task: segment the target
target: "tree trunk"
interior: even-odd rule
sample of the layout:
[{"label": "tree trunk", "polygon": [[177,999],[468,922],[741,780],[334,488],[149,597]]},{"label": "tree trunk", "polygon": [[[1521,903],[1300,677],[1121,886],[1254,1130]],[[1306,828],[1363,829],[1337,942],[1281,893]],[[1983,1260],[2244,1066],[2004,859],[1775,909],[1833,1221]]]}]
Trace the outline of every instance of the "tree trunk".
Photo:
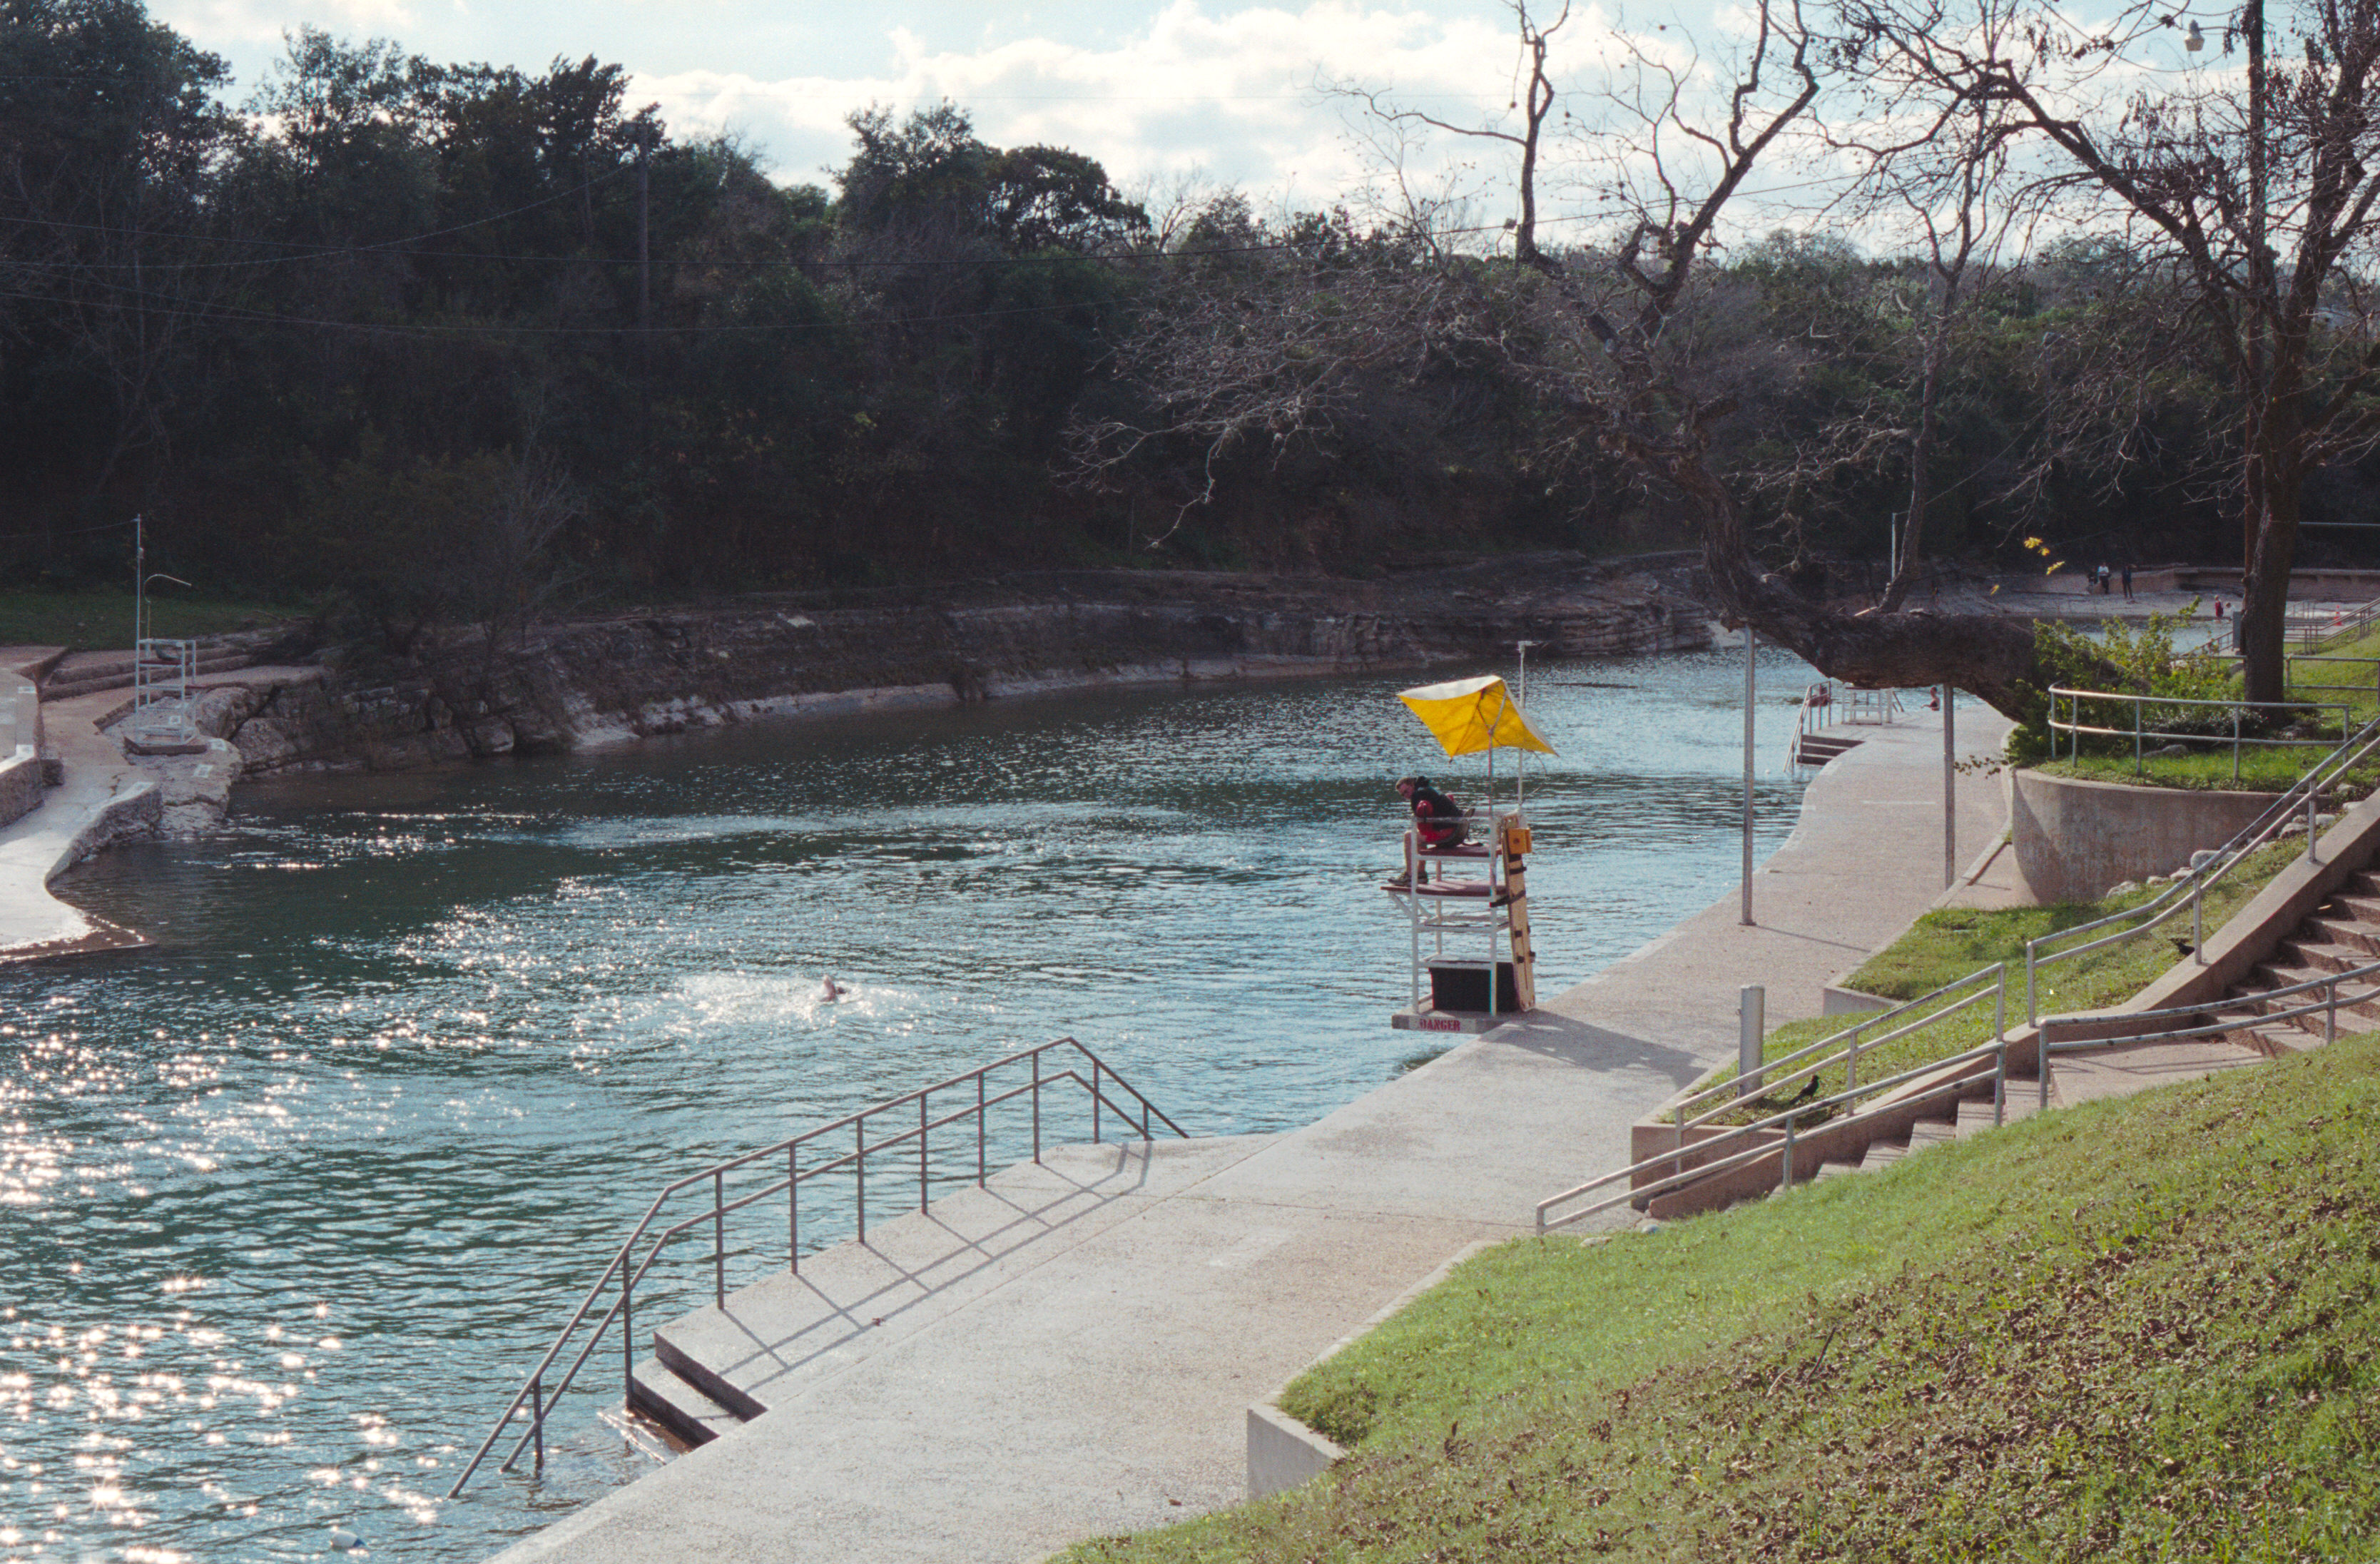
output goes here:
[{"label": "tree trunk", "polygon": [[1758,573],[1752,561],[1733,496],[1699,461],[1675,455],[1651,464],[1701,509],[1705,561],[1722,605],[1733,619],[1751,624],[1762,636],[1796,652],[1827,676],[1865,687],[1908,687],[1947,684],[1973,694],[2014,721],[2026,721],[2029,707],[2051,677],[2039,664],[2032,622],[2011,615],[1869,611],[1848,614],[1803,598],[1772,576]]},{"label": "tree trunk", "polygon": [[2253,431],[2265,448],[2252,454],[2247,465],[2246,525],[2253,544],[2246,564],[2236,637],[2242,658],[2243,697],[2252,701],[2279,701],[2287,698],[2286,622],[2289,582],[2300,515],[2300,484],[2294,473],[2277,469],[2274,442],[2261,437],[2273,432],[2267,425]]},{"label": "tree trunk", "polygon": [[1922,382],[1920,423],[1912,447],[1910,503],[1894,564],[1894,573],[1878,607],[1887,612],[1899,612],[1914,579],[1914,568],[1921,556],[1925,513],[1930,500],[1930,455],[1938,427],[1938,396],[1941,365],[1945,351],[1951,298],[1945,297],[1927,346]]}]

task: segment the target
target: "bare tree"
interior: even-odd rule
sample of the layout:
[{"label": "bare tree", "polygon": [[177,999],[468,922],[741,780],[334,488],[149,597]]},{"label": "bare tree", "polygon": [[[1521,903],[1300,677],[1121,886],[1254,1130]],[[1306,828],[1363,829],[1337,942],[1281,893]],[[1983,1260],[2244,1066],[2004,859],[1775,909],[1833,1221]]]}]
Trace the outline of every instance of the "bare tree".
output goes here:
[{"label": "bare tree", "polygon": [[1236,191],[1211,197],[1161,258],[1150,258],[1149,298],[1139,331],[1118,349],[1111,371],[1135,392],[1135,406],[1075,418],[1066,430],[1066,477],[1081,486],[1114,487],[1129,468],[1161,472],[1174,514],[1146,543],[1153,550],[1167,541],[1193,512],[1213,502],[1226,464],[1234,460],[1278,461],[1300,441],[1326,439],[1381,379],[1410,378],[1444,335],[1445,320],[1462,313],[1452,278],[1413,261],[1420,245],[1408,235],[1359,233],[1346,213],[1305,216],[1277,226],[1257,218]]},{"label": "bare tree", "polygon": [[2019,262],[2038,191],[2018,179],[2010,165],[2009,127],[1998,105],[1955,97],[1945,103],[1912,104],[1887,97],[1869,101],[1879,113],[1856,115],[1850,133],[1829,137],[1834,144],[1861,161],[1863,176],[1843,209],[1853,215],[1881,218],[1888,231],[1913,241],[1923,295],[1910,312],[1915,363],[1915,428],[1894,428],[1900,418],[1854,418],[1826,432],[1828,443],[1864,455],[1875,452],[1886,437],[1906,444],[1910,483],[1890,578],[1877,607],[1886,612],[1900,610],[1925,569],[1929,509],[1937,496],[1935,459],[1939,437],[1944,383],[1954,344],[1977,307],[2009,278],[2011,248]]},{"label": "bare tree", "polygon": [[2244,577],[2239,634],[2249,699],[2281,699],[2287,681],[2282,636],[2303,486],[2315,467],[2367,451],[2380,430],[2380,347],[2370,283],[2380,188],[2380,114],[2375,114],[2374,65],[2380,65],[2380,0],[2310,1],[2289,15],[2296,49],[2269,49],[2265,0],[2250,0],[2222,31],[2218,63],[2242,50],[2245,67],[2192,65],[2170,7],[2138,0],[2095,27],[2075,25],[2046,0],[1846,0],[1849,34],[1870,67],[1925,91],[1995,108],[2049,154],[2046,168],[2070,196],[2069,222],[2115,227],[2185,284],[2231,397]]},{"label": "bare tree", "polygon": [[[1548,251],[1536,241],[1534,192],[1523,190],[1515,257],[1542,275],[1580,350],[1558,369],[1574,415],[1592,438],[1684,495],[1696,511],[1706,566],[1728,611],[1831,675],[1872,685],[1955,683],[2011,715],[2022,714],[2043,678],[2029,624],[2004,615],[1872,611],[1849,614],[1806,598],[1757,565],[1741,498],[1711,461],[1718,433],[1742,408],[1742,394],[1711,375],[1696,356],[1695,323],[1730,206],[1742,199],[1757,170],[1782,160],[1791,138],[1808,129],[1823,71],[1842,64],[1841,51],[1808,28],[1796,0],[1765,0],[1751,16],[1752,34],[1717,86],[1702,60],[1632,43],[1623,67],[1587,119],[1607,168],[1603,187],[1625,212],[1620,242],[1585,265]],[[1533,182],[1541,167],[1534,155],[1523,161]]]},{"label": "bare tree", "polygon": [[[1326,426],[1363,374],[1420,367],[1436,355],[1494,355],[1557,407],[1568,453],[1618,461],[1685,500],[1725,610],[1832,675],[1872,685],[1952,682],[2013,715],[2024,711],[2043,676],[2029,624],[2007,615],[1842,612],[1804,597],[1757,564],[1743,502],[1715,459],[1723,432],[1740,430],[1747,403],[1772,399],[1776,355],[1746,352],[1730,317],[1743,302],[1714,261],[1733,209],[1798,138],[1815,143],[1812,108],[1843,50],[1805,25],[1795,0],[1760,0],[1732,59],[1703,59],[1679,31],[1615,40],[1623,58],[1597,91],[1567,92],[1557,84],[1552,43],[1567,10],[1544,22],[1524,4],[1513,6],[1520,68],[1509,115],[1475,127],[1402,108],[1381,93],[1361,93],[1366,106],[1398,130],[1438,129],[1503,149],[1518,192],[1509,264],[1433,232],[1412,254],[1431,263],[1348,292],[1333,278],[1329,311],[1285,311],[1277,298],[1215,289],[1128,348],[1123,370],[1154,391],[1145,417],[1076,430],[1080,467],[1116,464],[1157,443],[1196,441],[1207,465],[1260,436],[1277,447]],[[1555,247],[1541,239],[1548,176],[1593,192],[1604,215],[1618,214],[1612,238],[1596,247]],[[1964,280],[1974,257],[1950,236],[1943,259]]]}]

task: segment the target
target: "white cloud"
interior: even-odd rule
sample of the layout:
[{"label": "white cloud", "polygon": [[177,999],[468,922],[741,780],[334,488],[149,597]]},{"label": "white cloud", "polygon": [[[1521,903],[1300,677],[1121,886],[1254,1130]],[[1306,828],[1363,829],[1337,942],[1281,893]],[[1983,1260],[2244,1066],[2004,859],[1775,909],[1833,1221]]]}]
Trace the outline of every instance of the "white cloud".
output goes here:
[{"label": "white cloud", "polygon": [[695,70],[635,77],[637,101],[658,101],[674,128],[736,128],[771,152],[780,178],[807,180],[849,155],[844,115],[872,102],[903,111],[948,98],[971,111],[979,135],[999,145],[1062,144],[1100,159],[1119,184],[1199,171],[1264,195],[1310,202],[1329,200],[1363,181],[1366,163],[1345,131],[1345,106],[1318,91],[1319,82],[1356,80],[1465,123],[1501,109],[1516,55],[1508,21],[1490,6],[1457,17],[1342,0],[1317,0],[1300,9],[1259,6],[1217,11],[1196,0],[1175,0],[1125,38],[1096,46],[1041,36],[990,42],[973,51],[929,47],[905,28],[887,29],[888,68],[864,77]]},{"label": "white cloud", "polygon": [[401,37],[417,24],[417,11],[404,0],[311,0],[303,14],[294,14],[273,0],[167,0],[152,7],[156,18],[210,48],[227,49],[242,45],[275,45],[284,32],[295,32],[301,24],[310,24],[340,35]]}]

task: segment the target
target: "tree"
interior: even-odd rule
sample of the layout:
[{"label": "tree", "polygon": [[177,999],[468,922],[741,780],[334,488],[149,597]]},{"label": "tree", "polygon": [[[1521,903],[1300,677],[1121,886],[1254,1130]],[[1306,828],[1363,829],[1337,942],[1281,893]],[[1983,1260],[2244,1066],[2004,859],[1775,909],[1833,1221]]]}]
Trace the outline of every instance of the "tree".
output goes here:
[{"label": "tree", "polygon": [[2284,618],[2304,485],[2320,466],[2362,455],[2380,433],[2380,347],[2370,280],[2380,195],[2380,0],[2301,5],[2280,27],[2293,47],[2269,48],[2266,0],[2249,0],[2221,34],[2220,60],[2243,51],[2244,69],[2191,65],[2170,7],[2138,0],[2094,27],[2078,26],[2045,0],[1846,0],[1847,47],[1915,92],[1946,93],[1999,114],[2047,153],[2043,171],[2069,198],[2070,221],[2113,224],[2183,286],[2228,387],[2245,584],[2238,627],[2248,699],[2280,700],[2285,693]]},{"label": "tree", "polygon": [[[1745,13],[1745,35],[1730,59],[1706,61],[1672,35],[1657,44],[1616,31],[1617,65],[1596,91],[1563,93],[1557,85],[1549,40],[1563,18],[1541,26],[1523,0],[1513,6],[1524,83],[1513,101],[1519,122],[1477,132],[1512,149],[1518,211],[1511,224],[1513,261],[1538,279],[1536,332],[1497,338],[1523,355],[1543,393],[1558,400],[1573,441],[1599,447],[1682,496],[1693,511],[1711,579],[1727,612],[1837,678],[1875,686],[1953,683],[2013,716],[2023,712],[2045,678],[2029,625],[2006,615],[1844,611],[1804,596],[1757,563],[1743,497],[1713,461],[1723,434],[1742,414],[1754,367],[1712,351],[1725,224],[1754,176],[1809,133],[1824,75],[1853,62],[1852,54],[1808,25],[1796,0],[1763,0]],[[1591,188],[1620,216],[1608,244],[1567,252],[1539,241],[1553,112],[1567,97],[1563,121],[1580,126],[1568,179]]]},{"label": "tree", "polygon": [[[36,444],[79,452],[91,443],[77,424],[110,431],[89,488],[104,489],[128,452],[165,444],[176,387],[172,374],[198,318],[221,286],[223,272],[210,232],[210,200],[221,160],[237,131],[212,97],[228,77],[227,65],[150,19],[134,0],[8,0],[0,6],[0,214],[10,219],[0,237],[0,277],[13,299],[4,317],[9,335],[61,372],[23,433]],[[101,408],[89,408],[57,384],[91,376],[103,387]],[[65,428],[42,427],[63,412]]]}]

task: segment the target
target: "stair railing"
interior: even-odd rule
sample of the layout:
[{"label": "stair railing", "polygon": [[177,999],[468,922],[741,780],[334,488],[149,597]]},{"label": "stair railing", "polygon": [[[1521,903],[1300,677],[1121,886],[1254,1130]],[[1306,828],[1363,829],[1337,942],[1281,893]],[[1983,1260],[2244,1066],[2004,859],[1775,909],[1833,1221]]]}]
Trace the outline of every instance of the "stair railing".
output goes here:
[{"label": "stair railing", "polygon": [[[2038,1023],[2042,1048],[2050,1055],[2157,1042],[2180,1041],[2223,1036],[2243,1029],[2239,1021],[2220,1021],[2112,1037],[2104,1035],[2057,1041],[2053,1031],[2084,1024],[2103,1028],[2113,1020],[2129,1025],[2143,1020],[2192,1020],[2231,1010],[2254,1007],[2256,1024],[2285,1023],[2323,1014],[2325,1045],[2338,1040],[2338,1011],[2342,1004],[2351,1007],[2380,998],[2380,959],[2337,973],[2331,973],[2283,988],[2219,999],[2193,1005],[2129,1012],[2076,1012],[2043,1017]],[[2274,1000],[2318,991],[2323,997],[2273,1012],[2260,1008]],[[2339,985],[2356,981],[2374,984],[2363,993],[2341,997]],[[2047,1107],[2049,1074],[2046,1067],[2040,1072],[2040,1107]]]},{"label": "stair railing", "polygon": [[[1997,1114],[2005,1112],[2008,1045],[2004,1036],[1984,1045],[1784,1109],[1689,1146],[1680,1146],[1543,1199],[1535,1206],[1537,1232],[1549,1232],[1622,1205],[1646,1206],[1654,1198],[1754,1164],[1771,1156],[1779,1157],[1780,1187],[1790,1186],[1800,1122],[1816,1114],[1831,1118],[1836,1109],[1891,1092],[1960,1065],[1990,1062]],[[1896,1108],[1917,1105],[1973,1089],[1985,1076],[1978,1068],[1892,1104]],[[1624,1189],[1590,1204],[1557,1214],[1556,1209],[1624,1180]],[[1745,1148],[1724,1155],[1714,1155],[1746,1143]],[[1635,1181],[1647,1175],[1658,1175],[1641,1184]]]},{"label": "stair railing", "polygon": [[[1536,1206],[1539,1231],[1567,1225],[1629,1199],[1646,1198],[1755,1161],[1771,1148],[1766,1145],[1687,1170],[1683,1158],[1782,1124],[1793,1139],[1795,1124],[1818,1109],[1869,1097],[1886,1085],[1858,1085],[1856,1053],[1913,1034],[1995,993],[1998,998],[1993,1043],[1917,1066],[1888,1079],[1898,1085],[1996,1049],[2005,1056],[2007,963],[1997,963],[1893,1009],[1876,1013],[1775,1061],[1763,1061],[1754,1079],[1768,1093],[1810,1079],[1840,1061],[1846,1067],[1846,1090],[1687,1146],[1685,1134],[1729,1111],[1727,1104],[1690,1117],[1691,1109],[1717,1097],[1751,1090],[1732,1076],[1681,1098],[1675,1107],[1678,1143],[1670,1150],[1547,1198]],[[2324,791],[2380,749],[2380,716],[2376,716],[2315,764],[2211,858],[2141,906],[2026,941],[2026,1021],[2042,1025],[2037,1005],[2038,974],[2042,967],[2148,933],[2188,909],[2192,921],[2192,956],[2204,964],[2204,893],[2303,816],[2309,857],[2315,852],[2319,803]],[[1620,1180],[1647,1175],[1667,1165],[1672,1172],[1652,1183],[1548,1221],[1548,1211]],[[1973,985],[1987,984],[1977,991],[1926,1016],[1903,1021],[1912,1012]],[[2070,948],[2043,951],[2058,942],[2121,924],[2131,924]],[[1881,1037],[1862,1037],[1870,1028],[1899,1022]],[[1800,1063],[1780,1081],[1775,1073]]]},{"label": "stair railing", "polygon": [[[2309,858],[2315,853],[2320,799],[2348,772],[2380,750],[2380,716],[2376,716],[2310,768],[2250,824],[2240,830],[2206,862],[2192,869],[2148,902],[2116,914],[2026,941],[2026,1016],[2029,1024],[2038,1020],[2038,974],[2042,967],[2148,933],[2188,910],[2192,922],[2192,955],[2204,964],[2204,897],[2207,889],[2224,879],[2250,855],[2278,838],[2303,816]],[[2050,948],[2101,928],[2114,931],[2064,949]]]},{"label": "stair railing", "polygon": [[1806,685],[1797,713],[1797,728],[1789,746],[1788,768],[1799,768],[1808,764],[1803,758],[1803,742],[1813,736],[1830,722],[1834,699],[1832,681],[1816,681]]},{"label": "stair railing", "polygon": [[[1673,1105],[1680,1147],[1687,1134],[1730,1111],[1742,1097],[1755,1090],[1767,1095],[1807,1081],[1837,1064],[1844,1066],[1847,1089],[1857,1087],[1859,1057],[1864,1048],[1869,1051],[1936,1024],[1988,999],[1994,1000],[1994,1037],[2005,1036],[2009,964],[2002,961],[1898,1006],[1863,1017],[1848,1028],[1829,1035],[1775,1061],[1764,1061],[1749,1078],[1735,1075],[1687,1095]],[[1864,1037],[1871,1028],[1886,1025],[1977,983],[1986,985],[1930,1012],[1902,1022],[1878,1037]],[[1687,1117],[1697,1106],[1718,1097],[1725,1100],[1694,1117]],[[1802,1068],[1778,1075],[1799,1062]]]},{"label": "stair railing", "polygon": [[[1831,1119],[1836,1111],[1949,1071],[1954,1074],[1889,1106],[1906,1108],[1974,1091],[1986,1077],[1983,1069],[1959,1070],[1990,1061],[1995,1126],[2004,1122],[2008,1105],[2008,1040],[2002,1036],[1986,1044],[1782,1110],[1689,1146],[1681,1146],[1544,1199],[1535,1207],[1539,1233],[1566,1227],[1623,1204],[1645,1207],[1654,1199],[1775,1157],[1779,1163],[1779,1188],[1792,1187],[1800,1122],[1816,1114]],[[2048,1108],[2049,1058],[2061,1054],[2223,1036],[2242,1029],[2239,1021],[2202,1022],[2201,1017],[2228,1010],[2254,1008],[2259,1024],[2288,1023],[2322,1014],[2324,1043],[2336,1041],[2338,1009],[2380,999],[2380,960],[2280,988],[2191,1006],[2131,1012],[2073,1012],[2039,1019],[2038,1108]],[[1625,1188],[1591,1204],[1553,1216],[1556,1208],[1625,1180]],[[2199,1023],[2144,1033],[2129,1030],[2133,1023],[2171,1019]],[[2319,992],[2319,997],[2277,1011],[2262,1010],[2268,1002]],[[2096,1028],[2094,1036],[2057,1040],[2054,1031],[2085,1025]],[[2358,981],[2374,985],[2360,994],[2342,995],[2340,986]],[[2121,1022],[2128,1029],[2118,1037],[2106,1034],[2110,1022]],[[1641,1184],[1635,1181],[1667,1167],[1670,1171]]]},{"label": "stair railing", "polygon": [[[1069,1085],[1082,1088],[1089,1109],[1091,1141],[1102,1142],[1107,1114],[1138,1140],[1148,1141],[1156,1125],[1185,1139],[1186,1133],[1096,1054],[1070,1037],[1026,1049],[679,1179],[662,1188],[514,1397],[447,1494],[457,1497],[512,1424],[528,1423],[498,1469],[508,1472],[533,1448],[536,1467],[543,1468],[546,1421],[613,1326],[620,1329],[624,1385],[635,1367],[633,1312],[636,1289],[671,1243],[688,1232],[710,1229],[714,1302],[722,1307],[727,1297],[727,1217],[783,1195],[789,1268],[798,1275],[801,1235],[800,1191],[804,1184],[847,1170],[852,1177],[858,1243],[867,1243],[868,1159],[901,1151],[905,1170],[914,1154],[917,1211],[926,1210],[931,1193],[929,1142],[933,1132],[972,1122],[976,1186],[982,1187],[990,1173],[988,1125],[990,1109],[1028,1098],[1032,1160],[1038,1163],[1044,1151],[1044,1090]],[[662,1211],[690,1190],[708,1194],[708,1203],[662,1227]],[[757,1170],[767,1182],[759,1189],[729,1195],[730,1176]],[[994,1085],[991,1076],[1013,1066],[1027,1075],[1022,1082]],[[586,1339],[558,1378],[554,1367],[583,1329]],[[832,1136],[827,1156],[804,1165],[804,1151]],[[897,1117],[897,1127],[871,1141],[870,1123]],[[933,1098],[954,1093],[962,1106],[938,1114]],[[1055,1053],[1065,1067],[1052,1070],[1044,1061]]]}]

